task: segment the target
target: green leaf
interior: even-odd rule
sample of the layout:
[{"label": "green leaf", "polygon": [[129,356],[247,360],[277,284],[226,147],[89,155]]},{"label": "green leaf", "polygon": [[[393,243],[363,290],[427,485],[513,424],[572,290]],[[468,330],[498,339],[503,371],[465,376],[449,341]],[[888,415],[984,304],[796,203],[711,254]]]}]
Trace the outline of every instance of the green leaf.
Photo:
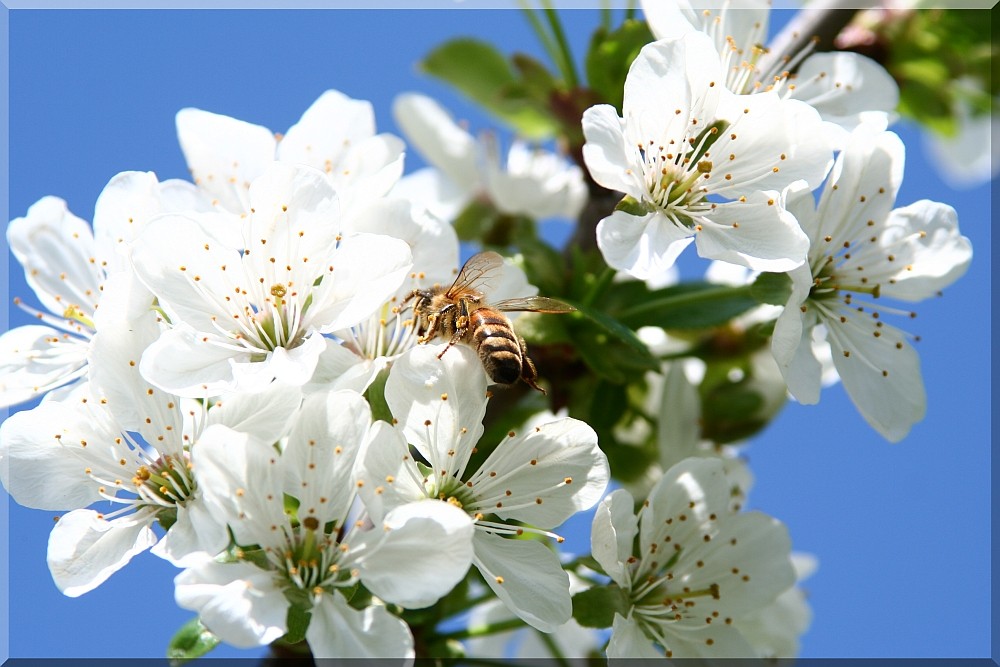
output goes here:
[{"label": "green leaf", "polygon": [[764,304],[785,306],[792,292],[792,282],[790,276],[786,273],[777,273],[765,272],[760,274],[751,286],[751,294],[757,302]]},{"label": "green leaf", "polygon": [[429,53],[421,64],[422,69],[429,74],[445,81],[498,117],[511,125],[521,134],[530,139],[542,139],[551,136],[557,127],[557,123],[550,117],[538,110],[535,105],[526,103],[522,100],[505,98],[504,89],[512,86],[518,81],[506,58],[490,44],[470,38],[458,38],[444,43]]},{"label": "green leaf", "polygon": [[572,599],[573,617],[582,627],[603,628],[611,627],[616,613],[626,617],[631,606],[626,592],[616,585],[612,584],[608,586],[590,588],[574,595]]},{"label": "green leaf", "polygon": [[205,655],[215,648],[221,640],[205,627],[201,622],[199,617],[194,617],[180,628],[171,640],[168,646],[166,655],[172,665],[180,665]]},{"label": "green leaf", "polygon": [[596,388],[591,394],[592,398],[587,421],[595,430],[610,430],[623,416],[627,408],[627,384],[616,384],[605,381],[599,381]]},{"label": "green leaf", "polygon": [[547,105],[552,94],[560,85],[558,81],[541,62],[523,53],[515,53],[511,58],[513,64],[520,76],[521,83],[525,91],[534,99],[539,102]]},{"label": "green leaf", "polygon": [[643,46],[655,40],[646,22],[637,20],[626,20],[619,28],[610,32],[603,28],[598,29],[593,35],[585,60],[585,68],[589,87],[601,95],[604,100],[613,105],[621,112],[622,107],[624,83],[629,67]]},{"label": "green leaf", "polygon": [[703,282],[689,282],[650,292],[644,301],[618,312],[617,316],[622,324],[635,329],[644,326],[656,326],[666,329],[683,330],[708,328],[720,326],[757,305],[757,301],[751,295],[749,286],[733,287]]},{"label": "green leaf", "polygon": [[574,346],[586,364],[600,377],[616,384],[625,383],[638,372],[646,370],[655,370],[659,368],[659,362],[631,329],[607,314],[578,302],[566,300],[569,304],[575,306],[579,312],[572,315],[573,320],[566,325]]}]

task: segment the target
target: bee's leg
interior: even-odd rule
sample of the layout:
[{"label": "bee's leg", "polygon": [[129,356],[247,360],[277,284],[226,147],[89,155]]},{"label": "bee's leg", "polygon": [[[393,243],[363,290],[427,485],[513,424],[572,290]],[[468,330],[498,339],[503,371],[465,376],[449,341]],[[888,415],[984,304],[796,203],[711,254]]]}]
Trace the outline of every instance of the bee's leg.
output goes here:
[{"label": "bee's leg", "polygon": [[538,376],[536,368],[534,364],[527,354],[527,350],[525,342],[523,338],[519,336],[518,339],[522,358],[521,373],[521,379],[529,386],[534,389],[540,391],[543,395],[547,393],[544,389],[537,385],[536,381]]},{"label": "bee's leg", "polygon": [[463,334],[456,332],[451,338],[448,344],[442,352],[437,355],[437,359],[441,359],[446,352],[455,344],[459,342],[462,338]]},{"label": "bee's leg", "polygon": [[418,337],[417,342],[420,344],[425,344],[434,338],[437,334],[438,324],[440,316],[440,312],[430,313],[428,317],[428,325],[426,330],[422,335]]},{"label": "bee's leg", "polygon": [[469,318],[468,305],[464,299],[459,301],[458,308],[459,312],[455,319],[454,327],[455,331],[444,350],[436,356],[440,360],[446,352],[455,344],[462,340],[468,331]]}]

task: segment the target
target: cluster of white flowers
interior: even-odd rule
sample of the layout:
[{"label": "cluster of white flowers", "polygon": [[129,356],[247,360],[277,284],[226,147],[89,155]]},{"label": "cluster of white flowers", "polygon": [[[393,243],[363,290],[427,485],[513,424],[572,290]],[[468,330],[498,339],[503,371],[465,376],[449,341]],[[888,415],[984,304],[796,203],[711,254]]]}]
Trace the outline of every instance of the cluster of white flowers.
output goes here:
[{"label": "cluster of white flowers", "polygon": [[[904,152],[898,137],[886,129],[898,97],[894,81],[877,63],[855,53],[817,54],[807,57],[795,75],[760,69],[770,3],[715,7],[652,0],[643,3],[653,34],[662,38],[644,47],[627,74],[622,118],[611,105],[592,106],[583,116],[584,158],[594,181],[626,195],[616,210],[597,225],[597,242],[607,263],[640,279],[654,279],[672,268],[680,252],[695,239],[699,255],[764,272],[787,273],[794,285],[775,330],[772,351],[793,396],[802,403],[817,403],[823,374],[815,348],[829,344],[836,370],[863,417],[890,442],[902,439],[926,411],[917,354],[903,332],[884,323],[882,314],[914,314],[874,302],[882,296],[913,302],[932,296],[961,276],[971,260],[971,243],[961,235],[953,208],[930,200],[892,211],[903,170]],[[825,179],[826,185],[817,208],[812,193]]]},{"label": "cluster of white flowers", "polygon": [[[193,108],[177,115],[178,133],[195,183],[157,180],[153,173],[126,172],[113,178],[97,202],[93,231],[54,197],[46,197],[9,225],[8,238],[46,312],[37,312],[43,324],[21,327],[3,334],[2,384],[6,406],[44,395],[39,407],[14,414],[0,426],[3,483],[17,503],[64,512],[51,533],[47,560],[57,587],[70,597],[89,592],[147,548],[184,570],[176,577],[176,598],[221,639],[239,648],[267,644],[287,634],[291,606],[312,615],[305,637],[317,657],[413,656],[413,641],[407,625],[386,607],[426,608],[448,593],[474,564],[512,611],[548,631],[570,620],[569,579],[544,541],[507,539],[527,532],[543,539],[572,514],[597,503],[609,482],[608,466],[592,428],[568,417],[502,443],[476,474],[464,470],[483,428],[488,377],[470,350],[417,347],[412,319],[405,319],[400,304],[411,290],[450,282],[457,271],[458,243],[453,228],[410,199],[388,194],[402,174],[403,142],[375,132],[371,105],[328,90],[282,138],[261,127]],[[384,392],[394,423],[376,421],[362,392],[390,365]],[[499,291],[532,292],[522,274],[511,266]]]},{"label": "cluster of white flowers", "polygon": [[[515,141],[503,163],[493,136],[471,136],[434,101],[417,94],[400,95],[394,109],[399,124],[432,166],[403,178],[404,142],[376,131],[371,104],[328,90],[284,133],[194,108],[179,111],[176,130],[193,179],[159,181],[153,173],[121,172],[100,193],[91,227],[54,196],[42,199],[8,226],[7,239],[44,311],[15,302],[41,321],[0,335],[0,407],[42,397],[40,406],[14,414],[0,426],[0,478],[15,502],[63,513],[51,532],[47,559],[55,584],[69,597],[86,594],[146,549],[177,566],[176,599],[222,641],[245,648],[301,635],[316,657],[414,657],[416,644],[401,611],[434,605],[467,578],[496,597],[471,611],[475,623],[520,621],[541,633],[559,633],[562,656],[585,655],[601,640],[574,620],[574,594],[600,588],[608,602],[609,657],[772,657],[793,654],[810,616],[798,583],[815,565],[792,554],[788,532],[775,518],[743,509],[753,478],[737,450],[703,440],[699,394],[680,360],[651,375],[648,412],[655,414],[660,461],[633,487],[605,495],[612,474],[593,427],[568,416],[539,416],[498,443],[481,443],[492,381],[470,347],[422,340],[410,298],[416,291],[448,286],[458,273],[459,242],[450,222],[473,201],[513,216],[576,218],[587,201],[584,172],[561,157]],[[903,145],[886,127],[896,100],[894,85],[882,68],[858,55],[808,56],[794,74],[760,69],[768,8],[714,9],[646,2],[654,42],[641,49],[626,78],[622,113],[602,104],[583,113],[583,158],[594,182],[625,196],[597,226],[597,243],[608,266],[640,279],[659,281],[693,240],[701,256],[756,272],[782,274],[788,303],[746,316],[775,323],[770,354],[751,361],[768,383],[812,404],[834,369],[865,419],[889,440],[900,440],[925,411],[919,361],[906,333],[884,322],[882,296],[915,302],[935,294],[963,274],[972,254],[951,207],[928,201],[893,209],[902,174]],[[595,506],[591,569],[564,570],[555,530],[574,514]],[[492,292],[498,299],[536,294],[522,271],[510,262]],[[663,331],[639,332],[652,349]]]}]

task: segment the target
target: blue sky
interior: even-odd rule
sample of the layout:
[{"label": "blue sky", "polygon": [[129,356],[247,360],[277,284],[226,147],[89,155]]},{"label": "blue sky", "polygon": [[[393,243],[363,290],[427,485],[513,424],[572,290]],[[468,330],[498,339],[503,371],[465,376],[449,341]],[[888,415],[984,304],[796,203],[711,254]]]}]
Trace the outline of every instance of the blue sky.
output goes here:
[{"label": "blue sky", "polygon": [[[817,554],[820,569],[806,584],[816,617],[803,642],[804,657],[985,657],[990,649],[990,321],[991,203],[989,186],[959,192],[944,186],[922,148],[918,129],[897,125],[909,152],[899,206],[925,197],[953,204],[976,252],[970,271],[940,298],[918,305],[919,318],[901,324],[922,337],[919,345],[929,405],[927,418],[901,444],[889,445],[861,420],[839,385],[825,391],[818,407],[789,404],[776,421],[751,443],[749,457],[756,480],[750,503],[787,523],[796,549]],[[90,220],[97,195],[112,176],[122,170],[152,170],[162,179],[187,176],[174,128],[175,111],[191,105],[284,131],[328,87],[373,102],[380,131],[398,132],[389,113],[394,95],[411,89],[433,95],[477,129],[492,122],[446,87],[419,74],[414,63],[442,40],[463,34],[488,39],[508,53],[517,50],[543,57],[520,13],[507,10],[167,11],[59,11],[10,13],[9,218],[23,215],[31,204],[49,193],[64,198],[76,215]],[[63,597],[54,587],[45,564],[45,547],[53,516],[9,504],[10,656],[160,657],[172,633],[191,615],[173,604],[173,567],[146,553],[95,591],[75,600]],[[578,60],[599,17],[597,11],[563,11],[570,41]],[[10,258],[10,295],[34,300],[15,261]],[[10,326],[27,323],[24,313],[10,309]],[[217,655],[258,655],[224,648]],[[407,170],[421,166],[411,153]]]}]

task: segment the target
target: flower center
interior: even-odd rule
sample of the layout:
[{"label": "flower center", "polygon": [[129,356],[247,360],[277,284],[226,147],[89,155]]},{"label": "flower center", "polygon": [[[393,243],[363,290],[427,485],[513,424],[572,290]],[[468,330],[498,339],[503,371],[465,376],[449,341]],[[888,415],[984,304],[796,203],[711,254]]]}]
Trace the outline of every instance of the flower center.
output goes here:
[{"label": "flower center", "polygon": [[342,567],[340,562],[342,554],[347,552],[347,545],[340,545],[330,536],[322,532],[318,520],[314,517],[306,517],[288,536],[286,549],[277,565],[286,579],[296,587],[306,591],[312,591],[317,588],[327,588],[352,585],[358,573]]},{"label": "flower center", "polygon": [[719,120],[687,137],[677,145],[672,139],[666,146],[651,140],[645,145],[638,146],[644,166],[644,173],[650,202],[671,218],[676,224],[694,229],[696,225],[692,215],[712,205],[706,201],[708,189],[700,183],[711,178],[714,166],[710,149],[729,125],[726,121]]},{"label": "flower center", "polygon": [[139,504],[171,509],[178,505],[182,505],[195,494],[196,485],[191,473],[190,463],[185,457],[181,459],[165,454],[150,465],[140,465],[132,479],[139,497]]}]

